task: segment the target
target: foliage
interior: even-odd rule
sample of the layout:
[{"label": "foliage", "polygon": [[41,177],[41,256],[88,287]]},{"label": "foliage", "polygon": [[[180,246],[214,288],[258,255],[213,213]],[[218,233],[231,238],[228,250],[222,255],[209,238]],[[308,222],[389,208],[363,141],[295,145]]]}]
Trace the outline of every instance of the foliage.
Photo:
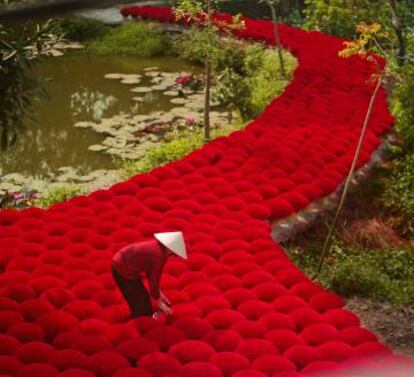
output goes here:
[{"label": "foliage", "polygon": [[168,49],[168,43],[167,38],[163,33],[162,29],[159,24],[154,23],[138,22],[131,21],[123,24],[112,31],[92,42],[90,46],[90,50],[95,53],[102,55],[121,55],[145,57],[149,57],[164,54]]},{"label": "foliage", "polygon": [[62,34],[66,39],[74,41],[78,41],[82,42],[89,41],[102,37],[110,31],[110,27],[101,21],[91,18],[87,17],[75,16],[70,17],[66,17],[55,21],[55,27],[58,34]]},{"label": "foliage", "polygon": [[[381,197],[383,205],[393,213],[399,220],[400,233],[411,237],[414,233],[414,222],[413,218],[414,212],[414,176],[413,172],[414,164],[414,86],[413,82],[414,74],[414,61],[410,53],[412,47],[408,44],[407,55],[402,66],[398,55],[393,54],[393,42],[389,39],[387,34],[381,32],[381,26],[377,24],[368,25],[360,24],[356,29],[362,34],[358,40],[346,43],[347,48],[342,55],[356,53],[364,55],[370,49],[386,58],[387,63],[381,76],[384,76],[395,85],[392,92],[392,107],[397,118],[397,129],[400,133],[402,142],[400,146],[394,149],[394,157],[397,157],[393,163],[393,173],[388,182]],[[373,46],[369,44],[373,42]]]},{"label": "foliage", "polygon": [[[320,276],[320,282],[327,288],[332,290],[341,295],[348,297],[357,296],[406,305],[414,304],[414,248],[402,248],[396,249],[392,248],[372,251],[365,249],[350,248],[336,242],[333,247],[329,258],[326,262],[327,267]],[[293,248],[288,250],[293,261],[309,275],[313,275],[317,267],[319,250],[301,250]]]},{"label": "foliage", "polygon": [[177,19],[186,18],[186,20],[195,22],[200,28],[199,30],[192,30],[191,34],[195,33],[196,35],[191,44],[187,46],[187,51],[195,55],[195,59],[202,61],[205,67],[204,115],[204,137],[207,142],[211,137],[210,124],[211,93],[212,77],[212,67],[218,51],[219,33],[226,32],[244,27],[244,21],[242,21],[240,15],[233,16],[231,21],[213,21],[213,13],[217,8],[219,0],[177,0],[174,10]]},{"label": "foliage", "polygon": [[389,12],[388,5],[386,0],[305,0],[305,8],[304,12],[306,17],[305,26],[311,29],[318,29],[324,32],[342,37],[351,38],[355,35],[355,31],[356,25],[362,22],[368,23],[377,22],[389,17]]},{"label": "foliage", "polygon": [[396,116],[397,121],[396,126],[402,139],[402,149],[408,153],[414,153],[414,62],[406,65],[399,69],[399,79],[395,88],[392,104],[393,112]]},{"label": "foliage", "polygon": [[[287,75],[283,79],[280,74],[279,61],[275,50],[268,49],[263,45],[258,43],[245,45],[230,39],[223,40],[217,39],[211,52],[213,69],[215,75],[213,97],[220,105],[236,108],[244,120],[253,118],[259,114],[270,101],[274,97],[280,93],[291,78],[297,61],[287,52],[283,52]],[[189,32],[174,40],[174,51],[182,58],[188,61],[199,64],[203,61],[202,53],[198,53],[198,47],[203,43],[204,33],[199,34],[199,29]]]},{"label": "foliage", "polygon": [[44,196],[40,196],[34,203],[35,206],[46,208],[56,203],[64,201],[69,199],[81,193],[81,188],[76,185],[65,185],[65,186],[54,188],[48,191]]},{"label": "foliage", "polygon": [[250,44],[247,46],[237,46],[233,44],[228,44],[226,48],[220,48],[221,53],[217,61],[216,69],[218,72],[217,81],[215,89],[215,99],[219,101],[222,105],[233,106],[238,109],[243,119],[247,120],[253,118],[262,112],[264,108],[270,101],[274,97],[280,93],[290,79],[296,66],[296,60],[288,53],[283,51],[287,74],[287,77],[281,77],[279,66],[280,62],[277,55],[276,51],[267,48],[260,44]]},{"label": "foliage", "polygon": [[[281,78],[279,64],[279,60],[275,51],[267,49],[258,52],[259,58],[255,57],[256,52],[253,46],[247,49],[246,54],[246,66],[247,77],[251,77],[249,87],[251,93],[250,116],[257,116],[264,108],[268,104],[270,100],[281,92],[290,80],[297,65],[294,57],[287,52],[283,52],[285,65],[286,76]],[[255,59],[256,63],[252,64]]]},{"label": "foliage", "polygon": [[414,153],[404,155],[401,159],[400,159],[395,162],[394,171],[387,183],[381,198],[383,205],[400,217],[401,222],[400,226],[402,233],[407,233],[408,237],[414,235],[414,157]]},{"label": "foliage", "polygon": [[382,26],[377,23],[367,24],[363,22],[356,25],[356,31],[359,37],[355,40],[349,41],[345,41],[344,44],[345,48],[339,52],[339,56],[346,58],[355,55],[359,55],[365,57],[368,55],[369,51],[373,51],[377,53],[381,53],[383,51],[379,41],[381,38],[385,38],[389,35],[382,31]]},{"label": "foliage", "polygon": [[29,23],[13,25],[0,25],[0,131],[1,151],[15,143],[18,134],[26,129],[25,124],[27,120],[35,122],[33,115],[33,101],[46,96],[45,92],[42,86],[42,80],[33,76],[31,69],[50,49],[58,39],[52,32],[52,22],[47,22],[37,25]]},{"label": "foliage", "polygon": [[192,26],[189,30],[173,40],[174,52],[178,54],[183,59],[196,64],[203,65],[207,56],[212,60],[213,64],[217,60],[220,53],[220,42],[219,35],[214,31],[210,29],[201,29],[196,26]]}]

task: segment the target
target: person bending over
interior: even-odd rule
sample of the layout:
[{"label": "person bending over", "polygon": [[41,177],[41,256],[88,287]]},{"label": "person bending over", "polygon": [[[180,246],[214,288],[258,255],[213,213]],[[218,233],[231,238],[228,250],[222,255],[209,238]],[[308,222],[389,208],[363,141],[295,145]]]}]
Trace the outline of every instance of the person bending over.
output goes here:
[{"label": "person bending over", "polygon": [[[176,255],[187,260],[187,255],[183,236],[182,232],[165,232],[154,234],[154,239],[131,244],[122,248],[113,256],[112,271],[114,279],[118,286],[130,309],[132,318],[143,316],[152,316],[157,317],[159,313],[153,313],[150,296],[157,301],[158,307],[163,312],[168,315],[172,313],[170,306],[171,304],[167,298],[159,288],[159,284],[164,266],[169,256]],[[146,275],[149,285],[150,295],[142,282],[142,274]]]}]

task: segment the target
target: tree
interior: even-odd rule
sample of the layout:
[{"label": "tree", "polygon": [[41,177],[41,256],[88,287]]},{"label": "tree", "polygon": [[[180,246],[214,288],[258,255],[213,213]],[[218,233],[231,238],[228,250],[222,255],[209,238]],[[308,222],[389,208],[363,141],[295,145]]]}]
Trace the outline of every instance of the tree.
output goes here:
[{"label": "tree", "polygon": [[37,61],[49,51],[52,46],[58,39],[52,32],[52,23],[48,21],[41,24],[26,23],[22,24],[0,24],[0,146],[3,151],[16,142],[18,133],[26,129],[25,124],[27,120],[34,122],[32,103],[35,99],[46,95],[40,79],[34,78],[31,73],[31,69]]},{"label": "tree", "polygon": [[280,0],[261,0],[264,1],[269,7],[271,12],[271,16],[273,23],[275,38],[276,45],[279,59],[281,72],[283,77],[285,77],[286,76],[284,60],[283,61],[282,49],[281,40],[280,42],[280,37],[277,25],[278,21],[277,7],[280,3]]},{"label": "tree", "polygon": [[392,25],[394,29],[398,42],[397,60],[400,65],[404,64],[406,52],[406,44],[403,32],[402,22],[398,12],[397,5],[397,0],[389,0],[391,11],[391,15]]},{"label": "tree", "polygon": [[212,81],[212,69],[213,61],[217,54],[219,35],[220,31],[229,31],[233,29],[242,27],[242,23],[239,16],[235,16],[231,22],[226,24],[222,23],[218,24],[212,21],[214,12],[217,8],[217,4],[218,0],[178,0],[176,7],[174,8],[177,18],[186,18],[189,22],[194,21],[202,30],[194,31],[194,35],[198,40],[198,44],[194,46],[195,48],[194,54],[204,61],[205,69],[205,85],[204,108],[204,137],[207,142],[211,139],[210,125],[211,89]]}]

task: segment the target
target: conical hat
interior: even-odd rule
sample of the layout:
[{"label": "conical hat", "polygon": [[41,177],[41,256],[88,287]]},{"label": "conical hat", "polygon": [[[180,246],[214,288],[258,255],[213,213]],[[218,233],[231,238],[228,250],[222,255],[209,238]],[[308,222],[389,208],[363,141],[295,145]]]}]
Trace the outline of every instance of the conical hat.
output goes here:
[{"label": "conical hat", "polygon": [[187,254],[183,236],[182,232],[166,232],[162,233],[155,233],[154,236],[157,240],[174,253],[182,258],[187,259]]}]

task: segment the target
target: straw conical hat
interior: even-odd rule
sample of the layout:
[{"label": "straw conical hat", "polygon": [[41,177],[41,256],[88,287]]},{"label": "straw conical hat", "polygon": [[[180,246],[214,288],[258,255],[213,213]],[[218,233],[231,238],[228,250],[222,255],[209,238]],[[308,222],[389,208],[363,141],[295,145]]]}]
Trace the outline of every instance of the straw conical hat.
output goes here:
[{"label": "straw conical hat", "polygon": [[183,236],[182,232],[166,232],[162,233],[155,233],[154,236],[157,240],[174,253],[182,258],[187,259],[187,254]]}]

